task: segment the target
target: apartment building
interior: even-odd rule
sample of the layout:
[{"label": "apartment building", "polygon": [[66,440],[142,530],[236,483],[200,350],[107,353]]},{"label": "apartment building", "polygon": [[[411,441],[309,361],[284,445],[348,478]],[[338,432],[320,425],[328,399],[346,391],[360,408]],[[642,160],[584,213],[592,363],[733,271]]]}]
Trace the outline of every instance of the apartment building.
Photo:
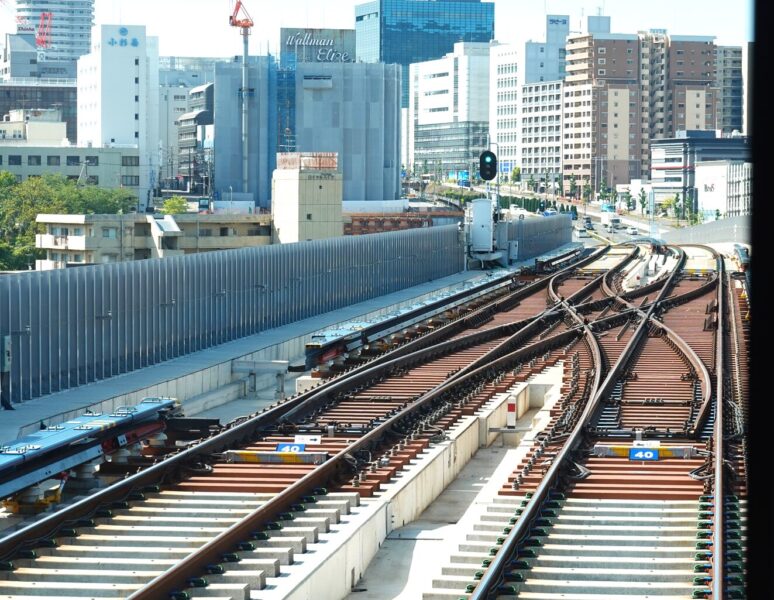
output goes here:
[{"label": "apartment building", "polygon": [[563,152],[564,188],[568,191],[570,178],[574,175],[577,182],[590,183],[594,192],[639,178],[650,169],[650,145],[652,140],[673,137],[680,130],[710,130],[715,128],[717,96],[714,69],[715,51],[714,38],[706,36],[669,36],[664,29],[634,34],[618,34],[597,30],[596,32],[569,36],[567,43],[567,75],[564,88],[564,147]]},{"label": "apartment building", "polygon": [[202,252],[236,249],[271,244],[271,216],[266,214],[186,214],[161,216],[134,214],[122,215],[65,215],[39,214],[36,221],[45,225],[46,232],[36,235],[36,247],[46,251],[46,259],[36,261],[36,269],[42,270],[153,258],[162,258]]},{"label": "apartment building", "polygon": [[562,159],[563,81],[545,81],[538,83],[525,84],[521,87],[520,114],[520,161],[522,182],[535,181],[538,190],[559,191],[561,183]]},{"label": "apartment building", "polygon": [[514,45],[493,43],[490,49],[489,134],[490,146],[498,155],[498,169],[503,179],[508,179],[512,170],[519,165],[519,109],[521,77],[519,63],[522,57]]},{"label": "apartment building", "polygon": [[716,128],[720,130],[723,135],[730,135],[734,130],[744,132],[743,82],[742,69],[742,48],[738,46],[718,46],[716,52],[715,70],[716,74],[715,81],[718,96],[717,103],[717,121]]}]

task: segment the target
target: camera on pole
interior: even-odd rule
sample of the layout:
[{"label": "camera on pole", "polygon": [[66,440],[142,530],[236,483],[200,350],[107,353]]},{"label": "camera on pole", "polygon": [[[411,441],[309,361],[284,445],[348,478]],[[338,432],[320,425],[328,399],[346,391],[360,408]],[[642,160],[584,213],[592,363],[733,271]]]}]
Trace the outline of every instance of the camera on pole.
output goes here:
[{"label": "camera on pole", "polygon": [[495,154],[488,150],[486,150],[481,153],[479,171],[480,175],[483,180],[490,181],[496,178],[497,174],[497,159]]}]

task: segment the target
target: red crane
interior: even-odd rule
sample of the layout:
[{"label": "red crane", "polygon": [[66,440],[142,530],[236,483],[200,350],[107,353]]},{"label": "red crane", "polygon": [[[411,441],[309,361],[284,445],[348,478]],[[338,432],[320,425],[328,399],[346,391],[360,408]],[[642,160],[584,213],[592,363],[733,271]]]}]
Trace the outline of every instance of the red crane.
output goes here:
[{"label": "red crane", "polygon": [[51,45],[51,25],[53,18],[53,12],[40,12],[40,19],[36,36],[36,46],[44,48],[49,48]]},{"label": "red crane", "polygon": [[[229,25],[236,27],[240,27],[244,29],[253,27],[254,23],[241,0],[237,0],[233,12],[229,18]],[[239,19],[239,13],[243,12],[243,18]]]}]

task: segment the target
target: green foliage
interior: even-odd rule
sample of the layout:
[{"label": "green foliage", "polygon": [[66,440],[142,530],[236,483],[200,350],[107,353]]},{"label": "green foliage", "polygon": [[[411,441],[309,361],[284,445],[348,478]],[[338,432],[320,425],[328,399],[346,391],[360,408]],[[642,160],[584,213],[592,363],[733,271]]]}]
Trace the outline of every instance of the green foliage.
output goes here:
[{"label": "green foliage", "polygon": [[592,188],[591,184],[587,181],[586,181],[583,186],[583,198],[584,202],[588,203],[590,201],[592,194]]},{"label": "green foliage", "polygon": [[571,174],[569,181],[569,194],[572,198],[576,198],[577,194],[577,183],[575,174]]},{"label": "green foliage", "polygon": [[168,215],[183,214],[188,211],[188,204],[184,197],[178,196],[174,196],[165,200],[161,209],[161,213]]},{"label": "green foliage", "polygon": [[520,167],[515,167],[511,170],[510,177],[510,181],[515,183],[521,180],[521,171]]},{"label": "green foliage", "polygon": [[641,213],[644,214],[644,210],[648,202],[647,195],[644,189],[645,188],[641,188],[638,196],[638,200],[641,208]]},{"label": "green foliage", "polygon": [[7,270],[27,269],[38,258],[43,258],[44,253],[35,248],[35,234],[43,232],[44,227],[35,222],[38,214],[116,214],[134,209],[137,203],[136,197],[124,189],[106,189],[88,185],[80,186],[60,175],[47,174],[41,177],[31,177],[19,184],[11,173],[3,171],[0,175],[0,268]]}]

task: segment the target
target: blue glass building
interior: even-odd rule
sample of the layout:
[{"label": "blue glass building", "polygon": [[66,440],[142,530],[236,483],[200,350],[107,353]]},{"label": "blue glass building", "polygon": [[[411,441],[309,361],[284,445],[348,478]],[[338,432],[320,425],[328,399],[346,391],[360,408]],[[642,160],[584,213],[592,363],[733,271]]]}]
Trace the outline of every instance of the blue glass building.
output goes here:
[{"label": "blue glass building", "polygon": [[409,84],[409,64],[439,58],[453,51],[454,42],[490,42],[494,37],[494,3],[477,0],[374,0],[356,6],[356,48],[357,60],[361,62],[371,62],[396,63],[402,66],[402,84],[401,107],[408,108]]}]

